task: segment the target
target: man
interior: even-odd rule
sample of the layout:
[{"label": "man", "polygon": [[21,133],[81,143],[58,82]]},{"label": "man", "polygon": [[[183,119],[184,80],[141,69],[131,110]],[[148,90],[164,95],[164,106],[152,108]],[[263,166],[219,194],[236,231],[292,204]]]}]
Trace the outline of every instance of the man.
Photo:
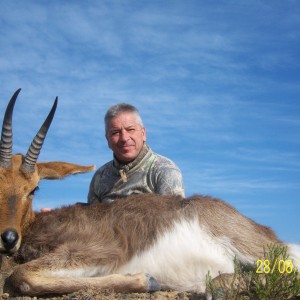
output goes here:
[{"label": "man", "polygon": [[122,103],[112,106],[107,112],[105,116],[105,134],[109,147],[113,152],[114,157],[112,161],[108,162],[97,170],[92,179],[88,196],[88,202],[92,203],[96,201],[105,202],[110,202],[117,198],[124,197],[133,194],[149,193],[166,194],[171,194],[185,196],[182,175],[179,169],[171,160],[153,152],[146,143],[146,131],[138,111],[134,106]]}]

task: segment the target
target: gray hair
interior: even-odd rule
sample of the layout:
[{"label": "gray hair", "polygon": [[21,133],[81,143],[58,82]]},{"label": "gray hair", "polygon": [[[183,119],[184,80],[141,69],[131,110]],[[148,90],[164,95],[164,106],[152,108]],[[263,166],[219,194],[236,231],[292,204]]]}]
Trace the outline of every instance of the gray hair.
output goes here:
[{"label": "gray hair", "polygon": [[120,103],[110,107],[106,113],[104,118],[105,126],[105,131],[106,135],[108,131],[108,126],[111,119],[118,116],[120,114],[125,112],[134,114],[136,117],[137,123],[142,127],[144,126],[142,120],[142,119],[137,108],[135,106],[128,104],[124,103]]}]

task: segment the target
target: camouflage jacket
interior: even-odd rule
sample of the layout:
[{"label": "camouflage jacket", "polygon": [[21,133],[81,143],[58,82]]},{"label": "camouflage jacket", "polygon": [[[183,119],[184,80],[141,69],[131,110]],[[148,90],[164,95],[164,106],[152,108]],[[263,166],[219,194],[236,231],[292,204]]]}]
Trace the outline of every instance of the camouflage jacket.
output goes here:
[{"label": "camouflage jacket", "polygon": [[117,198],[124,197],[133,194],[151,193],[164,194],[171,194],[185,196],[182,174],[178,167],[169,159],[155,153],[145,144],[138,157],[132,162],[123,166],[115,158],[98,169],[94,175],[90,184],[90,188],[88,196],[88,202],[92,203],[96,201],[106,202],[110,202]]}]

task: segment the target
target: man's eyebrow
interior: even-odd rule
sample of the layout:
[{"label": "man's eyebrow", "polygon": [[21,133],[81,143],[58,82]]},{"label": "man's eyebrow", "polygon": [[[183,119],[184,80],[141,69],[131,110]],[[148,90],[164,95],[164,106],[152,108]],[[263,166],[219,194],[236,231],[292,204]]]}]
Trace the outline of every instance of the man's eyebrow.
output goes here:
[{"label": "man's eyebrow", "polygon": [[121,129],[117,127],[112,127],[114,128],[109,128],[109,131],[117,131]]},{"label": "man's eyebrow", "polygon": [[121,126],[123,127],[115,127],[109,128],[108,132],[116,132],[120,131],[124,128],[125,130],[132,129],[139,129],[137,128],[142,127],[138,124],[131,124],[125,127]]}]

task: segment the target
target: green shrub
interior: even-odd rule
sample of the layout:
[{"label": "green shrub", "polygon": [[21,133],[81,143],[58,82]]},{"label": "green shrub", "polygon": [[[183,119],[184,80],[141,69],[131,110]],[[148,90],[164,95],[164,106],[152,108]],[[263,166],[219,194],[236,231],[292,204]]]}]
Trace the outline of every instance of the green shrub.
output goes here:
[{"label": "green shrub", "polygon": [[212,279],[209,273],[207,276],[207,290],[215,299],[230,300],[279,300],[290,299],[300,294],[300,285],[299,274],[295,264],[289,257],[287,253],[287,247],[282,245],[273,244],[264,249],[264,257],[253,264],[253,266],[243,266],[235,259],[234,263],[235,269],[234,274],[220,274],[217,278]]}]

